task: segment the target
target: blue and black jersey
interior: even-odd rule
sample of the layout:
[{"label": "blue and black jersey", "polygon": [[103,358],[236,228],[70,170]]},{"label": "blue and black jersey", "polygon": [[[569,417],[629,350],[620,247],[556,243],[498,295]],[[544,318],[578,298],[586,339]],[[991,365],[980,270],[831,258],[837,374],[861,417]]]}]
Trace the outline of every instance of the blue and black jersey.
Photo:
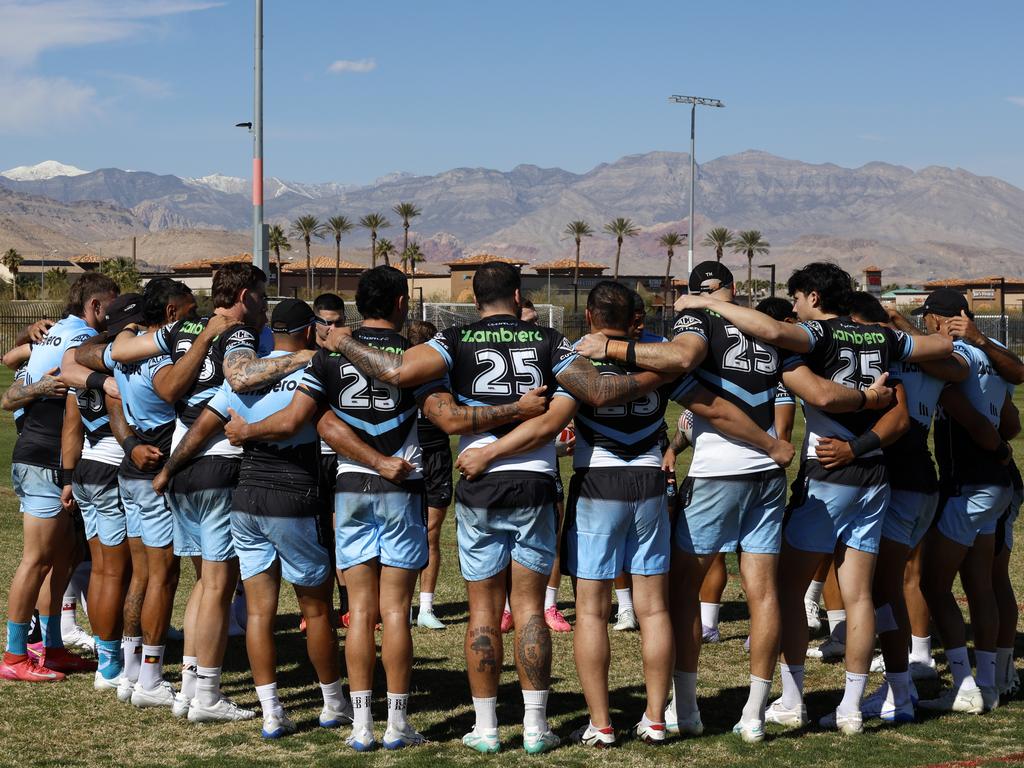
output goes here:
[{"label": "blue and black jersey", "polygon": [[917,363],[903,361],[895,365],[890,372],[890,383],[900,382],[904,386],[910,421],[910,429],[893,443],[883,449],[892,488],[929,494],[938,491],[938,479],[928,444],[928,437],[932,423],[945,382],[924,372]]}]

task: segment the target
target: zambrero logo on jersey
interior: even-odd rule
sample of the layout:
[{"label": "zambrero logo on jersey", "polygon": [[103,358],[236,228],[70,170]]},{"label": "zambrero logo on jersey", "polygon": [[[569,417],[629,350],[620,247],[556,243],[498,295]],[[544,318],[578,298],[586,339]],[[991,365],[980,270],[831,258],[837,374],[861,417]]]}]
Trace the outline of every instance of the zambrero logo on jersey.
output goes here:
[{"label": "zambrero logo on jersey", "polygon": [[884,344],[886,340],[885,334],[878,332],[873,332],[869,331],[863,332],[849,330],[837,328],[833,328],[832,332],[835,339],[848,342],[859,345],[865,343],[873,343]]},{"label": "zambrero logo on jersey", "polygon": [[505,328],[492,330],[478,329],[462,329],[460,341],[464,343],[487,343],[536,342],[543,342],[543,335],[537,330],[512,330]]}]

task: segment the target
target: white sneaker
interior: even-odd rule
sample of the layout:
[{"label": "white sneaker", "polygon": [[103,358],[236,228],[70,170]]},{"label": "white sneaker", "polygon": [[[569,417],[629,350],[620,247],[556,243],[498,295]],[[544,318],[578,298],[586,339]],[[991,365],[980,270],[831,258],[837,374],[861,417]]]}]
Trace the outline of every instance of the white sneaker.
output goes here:
[{"label": "white sneaker", "polygon": [[109,690],[117,690],[119,687],[121,676],[113,679],[107,679],[97,670],[94,675],[94,679],[93,684],[94,690],[100,691]]},{"label": "white sneaker", "polygon": [[374,750],[377,745],[372,729],[363,727],[359,728],[354,727],[350,736],[346,738],[346,744],[358,752],[365,752]]},{"label": "white sneaker", "polygon": [[639,629],[639,625],[634,610],[629,608],[618,610],[616,617],[616,622],[613,627],[613,631],[635,631]]},{"label": "white sneaker", "polygon": [[884,656],[880,653],[873,657],[868,671],[872,673],[885,672],[885,665]]},{"label": "white sneaker", "polygon": [[805,610],[808,629],[813,633],[819,632],[821,628],[820,613],[819,603],[810,601],[805,598]]},{"label": "white sneaker", "polygon": [[742,719],[733,727],[733,733],[739,735],[745,743],[758,743],[764,740],[765,734],[765,730],[764,723],[759,721],[749,722]]},{"label": "white sneaker", "polygon": [[382,743],[383,747],[388,750],[397,750],[412,746],[418,746],[427,743],[425,738],[415,730],[412,726],[407,723],[404,729],[398,729],[389,724],[386,728]]},{"label": "white sneaker", "polygon": [[861,700],[861,714],[863,719],[879,718],[884,722],[898,724],[912,722],[916,720],[914,707],[916,703],[916,690],[911,686],[910,701],[897,708],[891,694],[888,682],[884,682],[875,692]]},{"label": "white sneaker", "polygon": [[569,736],[569,742],[599,748],[605,748],[615,744],[615,733],[613,728],[601,729],[595,728],[589,721],[587,725],[580,727]]},{"label": "white sneaker", "polygon": [[560,744],[560,738],[549,728],[543,731],[530,731],[524,730],[523,737],[523,746],[525,751],[529,754],[540,754],[557,748]]},{"label": "white sneaker", "polygon": [[806,707],[803,703],[798,710],[785,707],[782,702],[781,697],[767,707],[765,713],[766,722],[778,724],[789,728],[802,727],[808,723],[808,717]]},{"label": "white sneaker", "polygon": [[841,713],[837,710],[826,715],[819,720],[819,725],[828,730],[837,730],[846,735],[855,735],[863,732],[863,722],[861,712]]},{"label": "white sneaker", "polygon": [[483,754],[494,754],[499,753],[501,748],[498,730],[481,731],[475,728],[463,736],[462,743],[467,747]]},{"label": "white sneaker", "polygon": [[118,701],[125,703],[129,703],[133,693],[135,683],[122,674],[118,679],[117,690],[116,694]]},{"label": "white sneaker", "polygon": [[346,700],[340,709],[332,709],[325,705],[320,714],[319,719],[319,723],[320,727],[329,728],[337,728],[344,724],[351,724],[353,721],[353,707],[350,701]]},{"label": "white sneaker", "polygon": [[976,687],[964,692],[961,688],[947,688],[937,698],[928,700],[921,700],[918,705],[924,709],[935,711],[962,712],[973,714],[981,714],[984,710],[985,703],[981,689]]},{"label": "white sneaker", "polygon": [[278,739],[290,734],[296,732],[297,728],[295,724],[282,709],[280,713],[275,713],[264,715],[261,736],[266,739]]},{"label": "white sneaker", "polygon": [[809,658],[815,658],[827,661],[840,659],[845,656],[845,642],[836,639],[830,636],[817,647],[809,647],[805,655]]},{"label": "white sneaker", "polygon": [[132,705],[140,708],[161,707],[173,707],[176,691],[170,682],[162,679],[156,688],[149,690],[144,689],[140,683],[135,683],[131,698]]},{"label": "white sneaker", "polygon": [[674,698],[666,708],[665,715],[665,723],[666,731],[671,734],[698,736],[702,734],[704,729],[699,710],[695,712],[690,713],[680,720],[676,711]]},{"label": "white sneaker", "polygon": [[90,635],[79,625],[75,624],[72,629],[66,633],[62,633],[62,640],[64,645],[67,649],[91,654],[95,656],[95,641],[94,637]]},{"label": "white sneaker", "polygon": [[435,630],[443,630],[447,627],[438,619],[432,610],[420,610],[417,616],[417,625],[420,627]]},{"label": "white sneaker", "polygon": [[183,718],[187,716],[190,708],[190,699],[187,695],[180,691],[175,696],[174,702],[172,706],[172,715],[177,718]]},{"label": "white sneaker", "polygon": [[243,709],[226,697],[222,695],[213,705],[203,705],[198,697],[193,698],[190,703],[187,715],[188,721],[193,723],[214,722],[228,722],[253,719],[256,713],[251,710]]},{"label": "white sneaker", "polygon": [[636,724],[633,730],[635,736],[646,744],[653,745],[659,745],[665,742],[667,734],[667,728],[665,723],[644,723],[642,720]]},{"label": "white sneaker", "polygon": [[927,662],[910,660],[909,665],[909,670],[912,680],[926,680],[939,678],[935,660],[930,657]]}]

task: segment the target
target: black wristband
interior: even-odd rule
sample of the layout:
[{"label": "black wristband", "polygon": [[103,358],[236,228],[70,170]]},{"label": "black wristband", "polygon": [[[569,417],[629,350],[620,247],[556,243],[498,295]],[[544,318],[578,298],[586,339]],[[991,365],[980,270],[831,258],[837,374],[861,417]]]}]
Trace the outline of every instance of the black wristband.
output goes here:
[{"label": "black wristband", "polygon": [[102,390],[107,379],[110,378],[109,375],[101,372],[91,372],[86,379],[86,388],[91,389]]},{"label": "black wristband", "polygon": [[63,488],[65,486],[71,484],[74,471],[73,467],[71,469],[62,467],[61,469],[57,470],[58,485]]},{"label": "black wristband", "polygon": [[625,359],[625,363],[629,366],[636,366],[636,342],[631,340],[627,344]]},{"label": "black wristband", "polygon": [[123,446],[124,453],[130,456],[135,447],[144,444],[141,439],[134,435],[130,435],[123,442]]},{"label": "black wristband", "polygon": [[1002,442],[998,448],[994,452],[996,460],[1002,463],[1007,461],[1011,452],[1009,444],[1006,442]]},{"label": "black wristband", "polygon": [[876,450],[881,447],[880,438],[874,431],[869,431],[848,442],[854,457],[859,457]]}]

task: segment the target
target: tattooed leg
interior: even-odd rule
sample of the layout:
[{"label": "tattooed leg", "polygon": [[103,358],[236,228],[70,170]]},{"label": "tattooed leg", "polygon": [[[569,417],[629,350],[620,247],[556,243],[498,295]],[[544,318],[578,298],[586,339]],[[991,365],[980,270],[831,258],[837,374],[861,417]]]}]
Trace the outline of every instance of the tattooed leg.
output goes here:
[{"label": "tattooed leg", "polygon": [[491,698],[497,695],[499,681],[503,658],[503,643],[500,628],[500,620],[505,598],[504,570],[498,575],[483,581],[467,582],[470,612],[464,646],[471,693],[474,698]]},{"label": "tattooed leg", "polygon": [[548,690],[550,683],[551,659],[551,636],[543,615],[543,599],[548,577],[513,562],[512,567],[512,591],[510,600],[516,628],[516,661],[521,687],[526,690]]},{"label": "tattooed leg", "polygon": [[123,615],[124,621],[123,632],[125,636],[134,637],[141,636],[141,612],[148,581],[148,569],[145,549],[140,538],[128,538],[129,546],[132,564],[130,580],[124,602]]}]

